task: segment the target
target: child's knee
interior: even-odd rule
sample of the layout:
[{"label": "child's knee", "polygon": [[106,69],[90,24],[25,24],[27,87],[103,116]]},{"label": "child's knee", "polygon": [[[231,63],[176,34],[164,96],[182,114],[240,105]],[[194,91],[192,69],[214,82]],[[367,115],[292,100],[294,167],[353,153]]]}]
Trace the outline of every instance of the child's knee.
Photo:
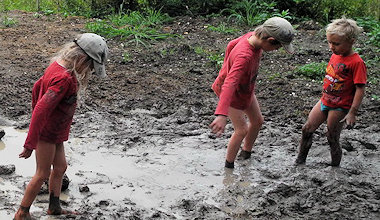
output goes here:
[{"label": "child's knee", "polygon": [[248,127],[243,127],[238,129],[237,129],[234,131],[235,135],[240,136],[238,137],[244,138],[248,133]]},{"label": "child's knee", "polygon": [[67,163],[61,165],[59,166],[54,166],[53,171],[54,174],[57,175],[63,176],[66,171],[67,167]]},{"label": "child's knee", "polygon": [[302,134],[305,136],[310,136],[314,133],[315,129],[312,129],[314,128],[310,125],[306,123],[302,128]]}]

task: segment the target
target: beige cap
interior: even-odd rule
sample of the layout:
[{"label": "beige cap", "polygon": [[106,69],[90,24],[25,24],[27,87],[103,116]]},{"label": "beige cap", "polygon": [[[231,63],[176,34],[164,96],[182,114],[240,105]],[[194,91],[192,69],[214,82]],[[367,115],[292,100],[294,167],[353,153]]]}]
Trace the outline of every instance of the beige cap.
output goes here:
[{"label": "beige cap", "polygon": [[295,31],[292,26],[286,19],[278,17],[272,17],[264,22],[263,27],[266,32],[280,42],[281,44],[288,53],[294,53],[294,49],[292,44],[290,43],[293,39]]},{"label": "beige cap", "polygon": [[106,76],[105,65],[106,59],[107,61],[109,51],[106,43],[103,37],[93,33],[85,33],[83,34],[82,34],[76,39],[74,41],[80,48],[84,50],[85,53],[93,59],[94,68],[96,76],[104,77]]}]

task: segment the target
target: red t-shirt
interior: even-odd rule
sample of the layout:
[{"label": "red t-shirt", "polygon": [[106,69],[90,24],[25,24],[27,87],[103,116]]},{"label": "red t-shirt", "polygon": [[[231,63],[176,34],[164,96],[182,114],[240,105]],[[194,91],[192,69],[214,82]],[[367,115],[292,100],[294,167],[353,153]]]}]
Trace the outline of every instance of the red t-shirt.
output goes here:
[{"label": "red t-shirt", "polygon": [[255,33],[251,32],[229,42],[226,49],[225,54],[224,62],[218,76],[212,86],[213,91],[218,95],[219,101],[215,113],[217,115],[228,115],[228,108],[231,107],[242,110],[246,109],[252,102],[253,95],[259,66],[260,59],[262,54],[262,49],[257,49],[250,45],[247,39]]},{"label": "red t-shirt", "polygon": [[76,106],[78,85],[76,77],[56,62],[53,62],[46,70],[43,76],[34,84],[32,94],[32,106],[33,110],[28,133],[27,138],[25,142],[24,147],[31,150],[36,149],[39,140],[43,140],[52,143],[61,143],[67,140]]},{"label": "red t-shirt", "polygon": [[367,77],[366,72],[366,68],[365,64],[358,54],[355,53],[351,55],[346,57],[338,55],[333,54],[328,64],[326,71],[326,75],[324,79],[322,96],[321,100],[323,104],[329,107],[335,108],[339,108],[350,109],[352,104],[356,88],[354,84],[366,84]]}]

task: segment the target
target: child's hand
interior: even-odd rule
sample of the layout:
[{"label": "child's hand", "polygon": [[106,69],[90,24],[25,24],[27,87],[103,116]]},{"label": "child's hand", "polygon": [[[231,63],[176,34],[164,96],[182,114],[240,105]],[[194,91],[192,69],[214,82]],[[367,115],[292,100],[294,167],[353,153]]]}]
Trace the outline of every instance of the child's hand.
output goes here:
[{"label": "child's hand", "polygon": [[24,148],[23,152],[19,154],[19,158],[25,158],[26,159],[30,157],[32,153],[32,150],[25,148]]},{"label": "child's hand", "polygon": [[212,131],[213,134],[214,132],[217,136],[218,137],[222,136],[221,135],[224,131],[225,127],[227,123],[227,117],[223,115],[218,115],[210,125],[210,127]]},{"label": "child's hand", "polygon": [[349,113],[339,122],[346,122],[347,126],[347,130],[348,129],[354,128],[352,127],[354,126],[356,121],[356,117],[355,114]]}]

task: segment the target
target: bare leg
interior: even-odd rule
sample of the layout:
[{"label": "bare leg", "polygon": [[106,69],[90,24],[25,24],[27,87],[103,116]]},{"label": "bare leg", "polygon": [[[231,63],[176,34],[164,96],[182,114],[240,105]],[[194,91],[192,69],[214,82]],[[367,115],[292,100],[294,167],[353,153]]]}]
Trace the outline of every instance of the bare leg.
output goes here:
[{"label": "bare leg", "polygon": [[339,166],[341,161],[342,155],[342,150],[339,141],[341,132],[343,127],[343,122],[339,122],[345,117],[346,113],[341,111],[329,111],[328,115],[327,124],[328,131],[327,132],[327,137],[330,147],[331,161],[331,165],[334,166]]},{"label": "bare leg", "polygon": [[306,162],[306,160],[310,147],[311,149],[312,142],[312,138],[313,134],[318,127],[327,119],[327,115],[323,112],[321,111],[321,107],[320,100],[313,108],[309,114],[308,120],[305,124],[302,129],[302,136],[298,154],[297,158],[295,162],[297,164],[302,164]]},{"label": "bare leg", "polygon": [[229,117],[233,124],[234,128],[234,132],[231,137],[229,142],[227,148],[226,162],[233,163],[235,160],[238,151],[240,147],[242,142],[246,135],[248,130],[248,128],[244,112],[240,110],[230,107],[229,110]]},{"label": "bare leg", "polygon": [[250,123],[249,122],[248,130],[247,134],[244,139],[244,145],[242,149],[242,150],[250,153],[257,138],[259,132],[264,122],[264,119],[261,112],[258,101],[257,100],[255,95],[254,94],[253,99],[253,100],[250,106],[245,110],[244,111],[248,118]]},{"label": "bare leg", "polygon": [[60,205],[59,197],[61,192],[62,183],[62,179],[65,172],[67,168],[67,164],[65,156],[64,147],[63,143],[59,144],[56,144],[56,152],[53,163],[53,169],[50,175],[49,182],[49,193],[50,191],[49,205],[48,214],[54,215],[58,215],[62,214],[62,209]]},{"label": "bare leg", "polygon": [[51,166],[55,153],[55,145],[44,141],[39,141],[37,149],[35,150],[37,169],[36,167],[36,172],[32,179],[27,186],[19,209],[15,215],[14,219],[18,220],[19,219],[30,219],[29,209],[39,192],[44,181],[49,177]]}]

